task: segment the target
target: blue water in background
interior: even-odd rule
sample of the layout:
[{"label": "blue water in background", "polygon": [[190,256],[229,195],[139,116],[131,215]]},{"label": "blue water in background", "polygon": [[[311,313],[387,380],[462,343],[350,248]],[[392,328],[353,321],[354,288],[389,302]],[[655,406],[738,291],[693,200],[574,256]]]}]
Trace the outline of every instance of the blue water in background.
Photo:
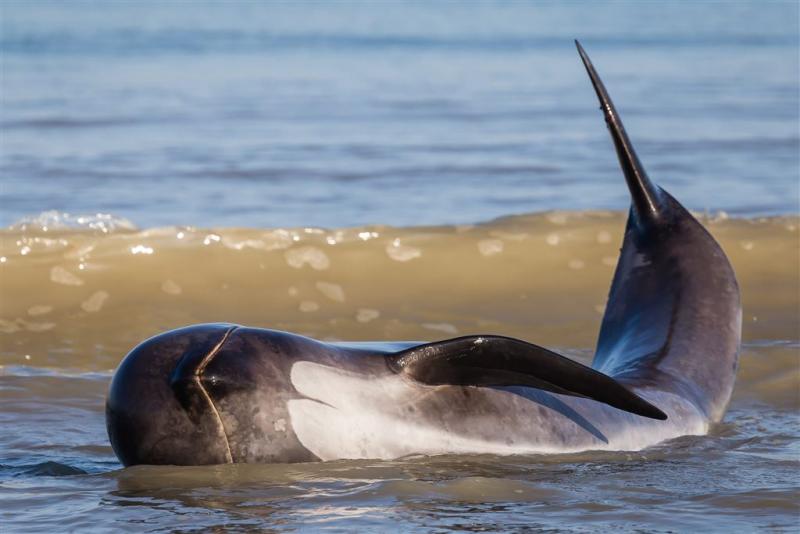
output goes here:
[{"label": "blue water in background", "polygon": [[798,4],[793,2],[326,3],[5,2],[1,6],[0,226],[48,210],[82,213],[104,212],[128,218],[140,226],[172,225],[273,227],[280,226],[408,225],[475,222],[509,214],[555,209],[626,209],[628,200],[598,105],[571,39],[581,38],[613,97],[651,177],[691,208],[745,215],[797,213],[800,207]]}]

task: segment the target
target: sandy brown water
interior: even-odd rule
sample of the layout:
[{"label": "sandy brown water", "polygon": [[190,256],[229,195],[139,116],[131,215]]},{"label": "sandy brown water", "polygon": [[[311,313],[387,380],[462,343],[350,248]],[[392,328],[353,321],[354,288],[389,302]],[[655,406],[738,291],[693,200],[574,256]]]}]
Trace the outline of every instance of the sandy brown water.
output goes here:
[{"label": "sandy brown water", "polygon": [[467,333],[505,334],[552,347],[586,363],[590,360],[623,229],[624,214],[614,212],[551,212],[512,217],[469,226],[255,229],[173,227],[138,230],[117,219],[77,219],[53,213],[0,232],[0,421],[0,518],[9,530],[72,530],[187,531],[209,527],[283,529],[427,529],[520,530],[524,528],[686,530],[790,530],[798,524],[800,348],[800,220],[796,217],[729,219],[724,214],[701,217],[731,258],[742,288],[744,321],[741,369],[728,415],[708,436],[680,438],[639,452],[597,452],[551,456],[452,456],[284,465],[120,468],[105,434],[103,404],[112,369],[137,342],[166,329],[196,322],[223,321],[288,330],[328,340],[439,339]]}]

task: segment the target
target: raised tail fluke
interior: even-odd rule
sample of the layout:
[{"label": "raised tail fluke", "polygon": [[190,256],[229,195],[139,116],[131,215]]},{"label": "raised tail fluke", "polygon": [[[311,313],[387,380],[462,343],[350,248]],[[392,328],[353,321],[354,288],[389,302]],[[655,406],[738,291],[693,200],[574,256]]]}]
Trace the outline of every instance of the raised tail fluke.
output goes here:
[{"label": "raised tail fluke", "polygon": [[617,152],[618,157],[632,198],[632,204],[638,220],[642,222],[655,221],[660,218],[667,206],[659,188],[651,182],[634,149],[616,109],[591,61],[580,43],[576,39],[575,44],[600,102],[603,113]]}]

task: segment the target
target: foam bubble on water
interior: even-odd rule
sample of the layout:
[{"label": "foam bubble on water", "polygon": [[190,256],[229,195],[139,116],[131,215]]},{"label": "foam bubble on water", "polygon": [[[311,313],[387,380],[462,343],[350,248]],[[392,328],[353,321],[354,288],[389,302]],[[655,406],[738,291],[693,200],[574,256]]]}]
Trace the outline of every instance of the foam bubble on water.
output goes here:
[{"label": "foam bubble on water", "polygon": [[298,309],[302,312],[306,313],[318,311],[321,308],[317,302],[308,300],[305,300],[300,302]]},{"label": "foam bubble on water", "polygon": [[172,295],[178,295],[182,293],[182,287],[172,280],[168,279],[163,282],[161,286],[161,290],[166,293]]},{"label": "foam bubble on water", "polygon": [[10,226],[10,230],[26,232],[42,232],[70,230],[75,231],[91,231],[106,234],[122,231],[134,231],[138,228],[128,219],[104,213],[74,215],[69,213],[52,210],[43,212],[38,215],[23,218]]},{"label": "foam bubble on water", "polygon": [[617,258],[613,256],[604,256],[601,261],[603,265],[614,267],[617,263]]},{"label": "foam bubble on water", "polygon": [[319,281],[315,284],[317,289],[325,296],[330,299],[334,301],[341,302],[345,302],[345,295],[343,289],[340,285],[332,283],[324,282]]},{"label": "foam bubble on water", "polygon": [[743,249],[747,251],[749,251],[753,249],[755,245],[752,241],[743,241],[739,243]]},{"label": "foam bubble on water", "polygon": [[370,231],[362,231],[357,234],[358,238],[364,241],[366,241],[379,237],[379,233],[378,232]]},{"label": "foam bubble on water", "polygon": [[523,232],[511,232],[497,231],[493,231],[488,234],[494,237],[504,240],[513,241],[522,241],[528,238],[530,234]]},{"label": "foam bubble on water", "polygon": [[559,225],[563,225],[567,223],[567,214],[560,212],[551,212],[546,215],[547,220],[552,223]]},{"label": "foam bubble on water", "polygon": [[711,220],[711,222],[719,222],[727,220],[730,218],[727,212],[721,210],[717,212],[717,213]]},{"label": "foam bubble on water", "polygon": [[16,321],[11,321],[0,319],[0,332],[9,334],[17,332],[22,329],[19,326]]},{"label": "foam bubble on water", "polygon": [[[294,241],[292,235],[288,231],[281,229],[267,232],[257,239],[243,239],[239,240],[226,236],[221,238],[222,246],[235,250],[242,250],[246,248],[268,251],[285,249],[290,247]],[[213,239],[210,235],[208,239]]]},{"label": "foam bubble on water", "polygon": [[229,237],[221,237],[221,243],[227,248],[235,250],[242,250],[246,248],[257,249],[266,249],[266,244],[263,240],[257,239],[246,239],[238,241]]},{"label": "foam bubble on water", "polygon": [[376,319],[380,317],[380,313],[378,310],[366,308],[359,308],[356,313],[356,321],[362,323],[366,323]]},{"label": "foam bubble on water", "polygon": [[97,244],[88,244],[79,247],[71,251],[65,253],[63,256],[66,259],[78,259],[83,260],[93,251]]},{"label": "foam bubble on water", "polygon": [[578,259],[571,259],[568,263],[568,267],[571,269],[575,270],[579,270],[584,268],[585,264],[582,260]]},{"label": "foam bubble on water", "polygon": [[454,335],[458,333],[458,328],[450,323],[423,323],[421,326],[426,329],[431,330],[442,332],[449,334]]},{"label": "foam bubble on water", "polygon": [[221,240],[221,236],[212,233],[205,236],[203,241],[203,245],[209,245],[212,243],[220,242]]},{"label": "foam bubble on water", "polygon": [[153,248],[143,244],[139,244],[130,247],[130,252],[135,255],[142,254],[147,255],[151,255],[155,252]]},{"label": "foam bubble on water", "polygon": [[396,237],[391,243],[387,245],[385,249],[388,256],[393,260],[401,262],[406,262],[421,257],[422,251],[418,248],[401,244],[400,239]]},{"label": "foam bubble on water", "polygon": [[47,305],[35,305],[28,308],[27,313],[31,316],[35,316],[44,315],[49,313],[53,310],[53,306]]},{"label": "foam bubble on water", "polygon": [[597,233],[596,238],[597,243],[604,244],[610,243],[611,241],[611,235],[609,232],[605,231],[601,231]]},{"label": "foam bubble on water", "polygon": [[72,286],[80,286],[84,284],[84,281],[61,266],[55,266],[51,268],[50,275],[51,282]]},{"label": "foam bubble on water", "polygon": [[81,303],[81,308],[85,311],[91,313],[97,312],[101,310],[106,301],[109,297],[109,293],[101,290],[93,293],[88,299]]},{"label": "foam bubble on water", "polygon": [[290,286],[287,291],[288,295],[292,297],[296,297],[299,293],[299,291],[296,287],[292,286]]},{"label": "foam bubble on water", "polygon": [[329,268],[330,264],[330,260],[324,251],[316,247],[310,246],[304,246],[285,251],[285,258],[289,266],[299,269],[308,264],[313,270],[325,270]]},{"label": "foam bubble on water", "polygon": [[57,324],[50,322],[29,322],[22,319],[18,319],[17,322],[24,327],[27,331],[34,332],[42,332],[50,330],[54,328]]},{"label": "foam bubble on water", "polygon": [[486,239],[478,242],[477,246],[479,251],[481,255],[486,256],[490,256],[498,254],[502,252],[504,248],[504,242],[498,239]]},{"label": "foam bubble on water", "polygon": [[560,236],[556,233],[549,233],[545,238],[545,240],[548,245],[555,246],[559,244],[560,240]]}]

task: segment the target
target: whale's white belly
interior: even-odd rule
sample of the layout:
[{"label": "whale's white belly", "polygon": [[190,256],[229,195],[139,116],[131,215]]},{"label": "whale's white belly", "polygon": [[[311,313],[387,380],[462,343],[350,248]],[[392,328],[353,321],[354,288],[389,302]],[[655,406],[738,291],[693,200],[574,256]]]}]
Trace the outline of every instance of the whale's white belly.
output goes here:
[{"label": "whale's white belly", "polygon": [[[291,368],[291,382],[298,392],[308,398],[288,401],[288,408],[292,427],[302,445],[323,460],[368,458],[375,459],[392,459],[414,454],[494,454],[565,453],[589,450],[638,450],[681,435],[702,435],[708,431],[708,423],[696,408],[680,397],[666,392],[647,390],[636,392],[668,413],[668,421],[659,421],[636,416],[587,399],[551,394],[528,389],[524,397],[510,387],[504,390],[480,388],[482,396],[466,409],[456,401],[452,404],[432,403],[448,386],[423,386],[398,375],[368,376],[303,360]],[[550,400],[544,403],[536,402],[538,398]]]}]

